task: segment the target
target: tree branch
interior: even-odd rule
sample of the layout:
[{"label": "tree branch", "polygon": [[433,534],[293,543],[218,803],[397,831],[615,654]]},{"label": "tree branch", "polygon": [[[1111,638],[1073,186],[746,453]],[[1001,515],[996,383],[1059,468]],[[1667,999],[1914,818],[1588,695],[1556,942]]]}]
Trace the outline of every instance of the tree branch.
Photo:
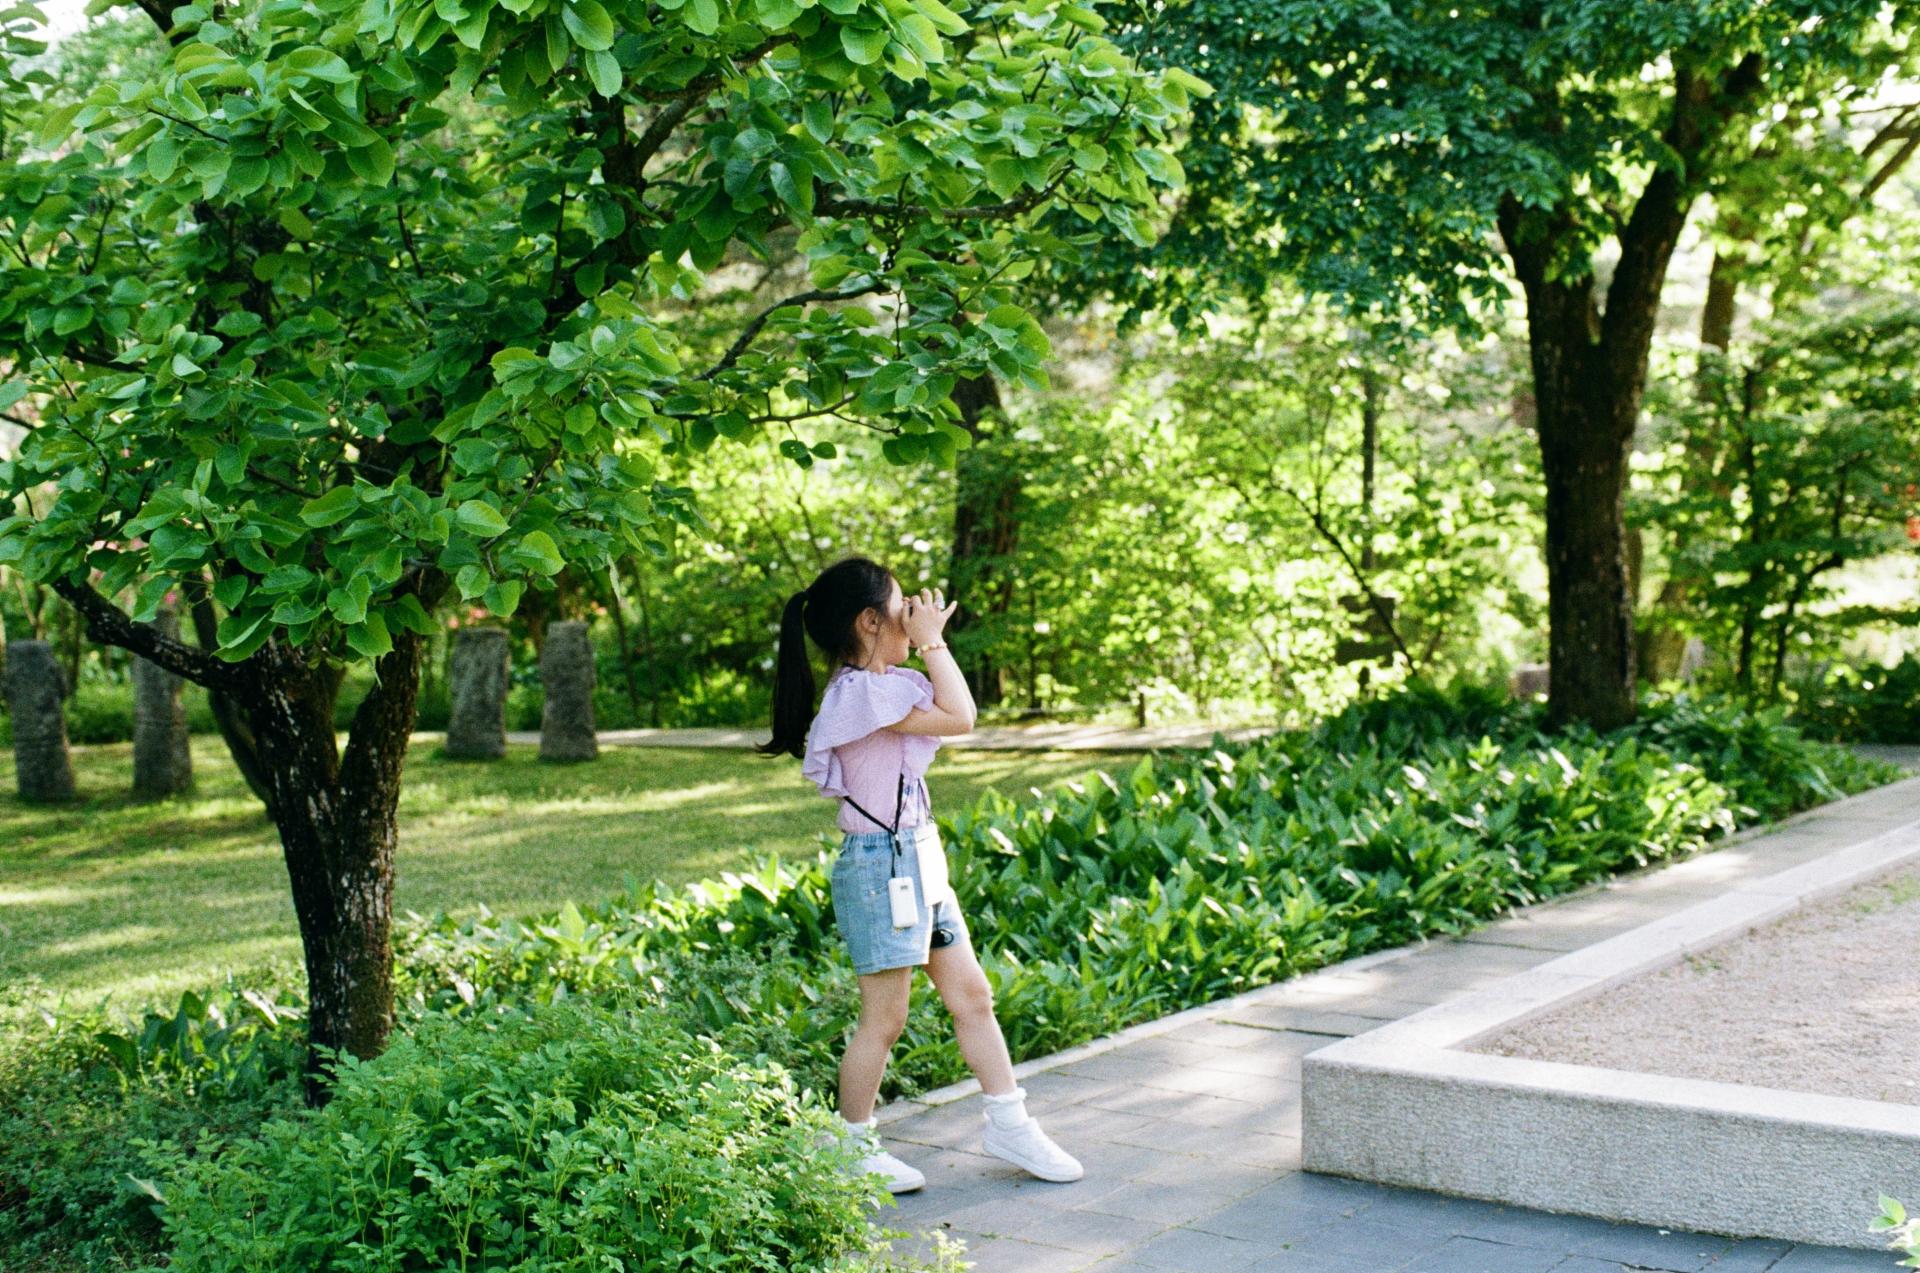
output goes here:
[{"label": "tree branch", "polygon": [[846,300],[886,290],[887,286],[883,280],[876,280],[866,286],[848,291],[839,291],[832,289],[813,289],[784,298],[763,310],[753,318],[718,362],[697,377],[700,381],[708,381],[735,363],[774,314],[781,309],[815,302]]},{"label": "tree branch", "polygon": [[86,620],[88,637],[98,643],[123,648],[172,673],[211,690],[233,691],[245,682],[239,665],[223,661],[206,652],[167,636],[150,624],[138,624],[90,585],[62,579],[51,584],[55,592],[70,603]]}]

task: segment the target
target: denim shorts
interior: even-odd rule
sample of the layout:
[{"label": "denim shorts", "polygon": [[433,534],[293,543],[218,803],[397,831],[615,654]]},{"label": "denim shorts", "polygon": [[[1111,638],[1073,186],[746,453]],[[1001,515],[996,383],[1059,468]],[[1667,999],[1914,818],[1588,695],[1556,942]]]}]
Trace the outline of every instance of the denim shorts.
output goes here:
[{"label": "denim shorts", "polygon": [[[957,941],[969,940],[968,930],[949,889],[947,898],[929,908],[922,886],[916,839],[903,828],[899,858],[894,860],[894,837],[887,831],[847,833],[832,869],[831,892],[836,922],[848,947],[857,974],[866,975],[896,968],[921,966],[927,963],[935,927],[947,929]],[[894,928],[888,891],[890,876],[896,874],[914,879],[918,918],[912,927]]]}]

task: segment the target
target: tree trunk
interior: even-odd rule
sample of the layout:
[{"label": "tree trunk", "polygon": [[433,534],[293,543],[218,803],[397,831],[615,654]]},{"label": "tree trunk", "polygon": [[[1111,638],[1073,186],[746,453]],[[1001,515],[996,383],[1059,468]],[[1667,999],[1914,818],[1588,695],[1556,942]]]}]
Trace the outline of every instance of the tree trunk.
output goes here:
[{"label": "tree trunk", "polygon": [[340,669],[274,643],[234,664],[170,637],[152,624],[136,624],[83,581],[63,579],[54,588],[85,615],[92,640],[125,649],[227,697],[253,744],[266,790],[263,801],[280,834],[305,956],[308,981],[308,1095],[316,1102],[326,1099],[322,1068],[331,1052],[371,1058],[383,1049],[392,1028],[391,907],[397,808],[405,753],[414,721],[420,678],[422,638],[411,632],[394,633],[392,650],[374,661],[375,684],[355,711],[344,755],[337,746],[333,719]]},{"label": "tree trunk", "polygon": [[504,712],[508,684],[509,636],[504,629],[489,627],[459,628],[451,645],[449,681],[450,711],[445,751],[449,759],[488,760],[503,758],[506,751]]},{"label": "tree trunk", "polygon": [[[192,786],[190,739],[181,698],[181,677],[135,655],[132,672],[134,694],[133,765],[133,792],[140,799],[162,799],[188,792]],[[155,626],[170,639],[179,637],[179,614],[169,605],[159,612]]]},{"label": "tree trunk", "polygon": [[[996,380],[990,374],[960,381],[951,395],[974,445],[961,452],[956,466],[956,500],[950,576],[959,607],[951,625],[956,634],[987,627],[985,635],[992,636],[992,620],[1002,619],[1009,610],[1013,592],[1010,562],[1018,540],[1017,507],[1022,488],[1018,476],[1008,472],[989,448],[1002,407]],[[967,652],[965,670],[977,705],[996,706],[1006,698],[1007,669],[999,664],[990,648],[979,647]]]},{"label": "tree trunk", "polygon": [[23,801],[47,803],[68,800],[76,794],[64,714],[64,701],[70,689],[53,645],[45,640],[13,641],[7,651],[5,693],[12,726],[18,794]]},{"label": "tree trunk", "polygon": [[543,761],[564,763],[594,760],[598,755],[593,704],[596,664],[588,624],[578,621],[555,621],[548,626],[540,661],[544,700],[539,758]]},{"label": "tree trunk", "polygon": [[1538,281],[1528,288],[1529,340],[1546,496],[1546,549],[1549,583],[1549,721],[1557,726],[1581,720],[1604,732],[1629,723],[1635,716],[1634,645],[1623,514],[1629,447],[1644,377],[1645,350],[1634,368],[1628,351],[1609,348],[1598,323],[1590,280]]},{"label": "tree trunk", "polygon": [[330,1051],[369,1059],[384,1049],[393,1021],[391,934],[393,867],[402,766],[412,728],[419,684],[421,637],[398,632],[393,651],[375,662],[376,683],[355,712],[344,757],[336,749],[332,718],[338,680],[325,670],[312,671],[290,653],[269,661],[258,690],[240,696],[269,775],[268,811],[280,833],[305,955],[309,1002],[308,1096],[315,1104],[325,1099],[323,1068]]}]

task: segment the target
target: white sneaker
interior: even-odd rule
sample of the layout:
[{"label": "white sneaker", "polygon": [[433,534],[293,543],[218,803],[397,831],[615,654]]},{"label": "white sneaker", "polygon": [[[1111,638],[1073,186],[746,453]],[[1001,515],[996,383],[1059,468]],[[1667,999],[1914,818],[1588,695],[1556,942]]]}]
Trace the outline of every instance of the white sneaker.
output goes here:
[{"label": "white sneaker", "polygon": [[863,1174],[878,1174],[884,1177],[889,1190],[893,1195],[917,1191],[926,1185],[923,1173],[884,1150],[880,1150],[860,1160],[859,1169]]},{"label": "white sneaker", "polygon": [[856,1166],[857,1174],[878,1174],[884,1178],[891,1193],[898,1194],[916,1191],[924,1187],[926,1178],[921,1172],[884,1150],[879,1141],[873,1120],[857,1124],[843,1121],[847,1138],[856,1142],[865,1153]]},{"label": "white sneaker", "polygon": [[984,1116],[983,1147],[986,1153],[1014,1164],[1041,1180],[1062,1183],[1080,1180],[1084,1174],[1083,1165],[1051,1140],[1024,1108],[1024,1090],[1017,1089],[1005,1097],[986,1097],[987,1110]]}]

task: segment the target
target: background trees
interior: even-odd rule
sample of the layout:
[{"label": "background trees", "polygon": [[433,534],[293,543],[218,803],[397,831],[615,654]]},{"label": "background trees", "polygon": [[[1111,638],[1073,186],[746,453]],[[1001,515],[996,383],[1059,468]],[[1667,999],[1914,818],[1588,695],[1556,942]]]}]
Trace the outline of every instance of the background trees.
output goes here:
[{"label": "background trees", "polygon": [[1363,3],[1266,3],[1250,15],[1243,4],[1198,0],[1162,12],[1112,6],[1128,18],[1122,39],[1144,59],[1190,66],[1219,90],[1197,105],[1182,157],[1190,180],[1183,205],[1141,272],[1120,249],[1111,263],[1139,306],[1197,315],[1227,296],[1261,302],[1281,273],[1380,321],[1475,326],[1514,284],[1524,297],[1534,420],[1545,486],[1552,716],[1610,727],[1632,717],[1635,652],[1621,504],[1667,266],[1694,204],[1747,156],[1747,131],[1812,90],[1856,92],[1887,71],[1886,47],[1904,43],[1915,15],[1902,5],[1624,6],[1586,1],[1393,9]]}]

